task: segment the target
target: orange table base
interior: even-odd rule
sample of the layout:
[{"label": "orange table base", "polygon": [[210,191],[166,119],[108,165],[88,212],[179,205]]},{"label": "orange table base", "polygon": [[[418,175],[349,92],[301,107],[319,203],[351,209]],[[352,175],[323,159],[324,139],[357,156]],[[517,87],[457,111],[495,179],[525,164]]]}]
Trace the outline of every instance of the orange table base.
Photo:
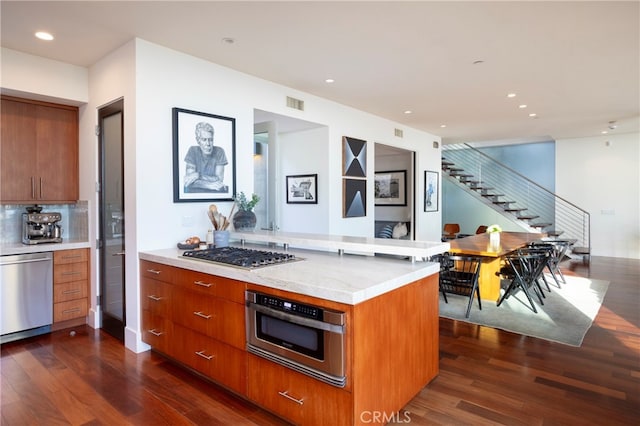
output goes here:
[{"label": "orange table base", "polygon": [[492,245],[488,233],[474,235],[449,241],[451,253],[484,257],[480,271],[479,283],[481,299],[495,301],[499,300],[500,294],[500,278],[497,274],[500,269],[502,261],[502,257],[526,245],[531,242],[537,241],[546,236],[546,234],[542,233],[501,232],[499,245]]}]

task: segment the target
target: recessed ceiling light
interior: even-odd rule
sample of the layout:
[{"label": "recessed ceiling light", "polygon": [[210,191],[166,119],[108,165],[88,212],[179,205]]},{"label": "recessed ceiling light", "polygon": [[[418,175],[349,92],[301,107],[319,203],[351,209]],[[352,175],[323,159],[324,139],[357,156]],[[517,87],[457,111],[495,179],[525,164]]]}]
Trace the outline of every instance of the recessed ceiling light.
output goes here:
[{"label": "recessed ceiling light", "polygon": [[600,133],[604,134],[608,134],[608,131],[605,130]]},{"label": "recessed ceiling light", "polygon": [[530,117],[534,118],[538,116],[537,115],[536,113],[530,113],[529,116]]},{"label": "recessed ceiling light", "polygon": [[520,110],[521,109],[523,109],[527,108],[527,105],[526,104],[523,104],[519,105]]},{"label": "recessed ceiling light", "polygon": [[441,124],[440,126],[441,128],[445,128],[448,126],[445,124]]},{"label": "recessed ceiling light", "polygon": [[516,97],[516,93],[511,93],[507,94],[507,97],[512,98]]},{"label": "recessed ceiling light", "polygon": [[231,37],[225,37],[220,40],[225,44],[233,44],[235,43],[235,39]]},{"label": "recessed ceiling light", "polygon": [[405,109],[404,114],[411,114],[414,112],[411,110],[406,110]]},{"label": "recessed ceiling light", "polygon": [[53,35],[47,32],[40,31],[35,33],[35,36],[41,40],[50,41],[54,39]]},{"label": "recessed ceiling light", "polygon": [[329,78],[324,81],[327,83],[334,83],[335,81],[334,79],[330,78]]},{"label": "recessed ceiling light", "polygon": [[474,63],[472,64],[477,65],[482,64],[485,62],[482,60],[476,60],[472,62]]}]

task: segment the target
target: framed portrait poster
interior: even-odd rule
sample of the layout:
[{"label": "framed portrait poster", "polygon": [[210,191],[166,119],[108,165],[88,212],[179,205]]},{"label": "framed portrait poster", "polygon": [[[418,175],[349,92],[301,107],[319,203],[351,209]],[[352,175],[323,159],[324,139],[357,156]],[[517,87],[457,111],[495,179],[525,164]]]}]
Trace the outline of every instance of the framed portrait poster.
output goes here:
[{"label": "framed portrait poster", "polygon": [[287,193],[286,202],[289,204],[317,204],[317,174],[309,174],[307,175],[296,175],[286,176],[286,183]]},{"label": "framed portrait poster", "polygon": [[234,199],[236,191],[235,131],[235,119],[206,113],[177,108],[173,108],[173,166],[174,202],[230,201]]},{"label": "framed portrait poster", "polygon": [[424,212],[433,212],[438,211],[438,195],[439,181],[438,183],[439,176],[438,172],[432,171],[425,171],[425,183],[424,206]]},{"label": "framed portrait poster", "polygon": [[375,197],[375,205],[380,206],[406,206],[406,173],[405,169],[400,171],[387,171],[375,172],[375,178],[374,183],[375,187],[374,191]]}]

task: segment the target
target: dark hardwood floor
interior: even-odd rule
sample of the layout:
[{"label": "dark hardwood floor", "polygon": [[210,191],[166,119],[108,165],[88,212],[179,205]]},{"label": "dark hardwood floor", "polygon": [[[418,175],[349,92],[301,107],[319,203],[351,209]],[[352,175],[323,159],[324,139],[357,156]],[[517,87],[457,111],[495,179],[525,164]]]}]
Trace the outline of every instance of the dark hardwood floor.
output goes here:
[{"label": "dark hardwood floor", "polygon": [[[405,407],[405,411],[389,418],[399,424],[424,425],[606,425],[638,425],[640,419],[640,260],[593,257],[588,266],[578,261],[569,261],[562,264],[565,273],[607,280],[611,282],[602,307],[582,346],[577,348],[446,319],[440,319],[440,375],[426,387]],[[1,425],[175,425],[188,424],[211,425],[279,425],[287,423],[184,370],[152,352],[135,354],[125,349],[122,344],[101,331],[82,326],[74,328],[75,336],[70,335],[70,329],[1,346]]]}]

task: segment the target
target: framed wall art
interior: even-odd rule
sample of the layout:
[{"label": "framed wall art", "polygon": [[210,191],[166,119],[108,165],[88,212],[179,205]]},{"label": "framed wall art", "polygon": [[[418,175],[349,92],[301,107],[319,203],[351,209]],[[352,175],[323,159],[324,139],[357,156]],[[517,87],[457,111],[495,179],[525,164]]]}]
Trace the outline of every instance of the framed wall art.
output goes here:
[{"label": "framed wall art", "polygon": [[384,171],[376,172],[374,182],[375,205],[380,206],[406,206],[406,170],[400,170],[398,171]]},{"label": "framed wall art", "polygon": [[286,182],[287,194],[286,202],[289,204],[317,204],[317,174],[309,174],[307,175],[298,175],[286,176]]},{"label": "framed wall art", "polygon": [[366,216],[366,180],[360,179],[343,179],[343,218],[356,217],[361,217]]},{"label": "framed wall art", "polygon": [[236,191],[235,130],[235,119],[217,115],[177,108],[173,108],[173,170],[174,202],[233,201]]},{"label": "framed wall art", "polygon": [[344,136],[343,139],[343,176],[355,177],[366,178],[366,141]]},{"label": "framed wall art", "polygon": [[438,172],[432,171],[425,171],[425,176],[424,181],[425,185],[424,204],[424,212],[433,212],[438,211],[438,200],[439,176]]}]

